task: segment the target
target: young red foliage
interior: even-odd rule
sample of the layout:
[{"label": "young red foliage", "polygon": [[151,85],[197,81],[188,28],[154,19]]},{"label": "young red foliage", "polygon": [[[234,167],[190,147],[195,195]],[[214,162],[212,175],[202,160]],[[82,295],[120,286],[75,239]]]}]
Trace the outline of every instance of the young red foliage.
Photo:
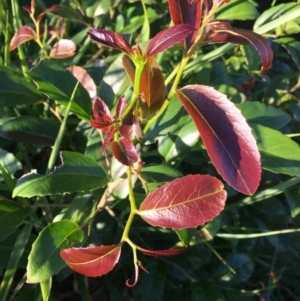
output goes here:
[{"label": "young red foliage", "polygon": [[257,147],[256,142],[251,133],[251,129],[242,114],[226,96],[213,88],[208,86],[198,85],[189,85],[177,91],[177,95],[187,111],[194,121],[205,145],[209,156],[217,170],[227,183],[237,190],[245,194],[251,195],[256,191],[260,181],[261,170],[260,157]]},{"label": "young red foliage", "polygon": [[104,246],[83,248],[71,248],[60,251],[60,254],[62,258],[71,269],[79,273],[89,277],[97,277],[106,274],[113,269],[115,265],[118,261],[120,256],[121,250],[121,245],[112,245],[108,246]]},{"label": "young red foliage", "polygon": [[113,155],[118,161],[127,166],[133,166],[139,159],[138,153],[137,152],[132,142],[124,138],[123,138],[118,141],[112,141],[110,144],[111,150]]},{"label": "young red foliage", "polygon": [[216,178],[208,175],[190,175],[176,179],[168,183],[157,189],[148,195],[141,205],[138,214],[148,223],[154,226],[164,227],[177,229],[192,228],[203,224],[211,220],[221,213],[224,207],[227,194],[223,189],[224,187],[223,183]]},{"label": "young red foliage", "polygon": [[76,45],[72,40],[66,39],[61,39],[54,45],[50,52],[50,58],[61,59],[72,57],[75,53],[76,49]]},{"label": "young red foliage", "polygon": [[138,250],[142,252],[144,254],[150,256],[174,256],[182,253],[186,248],[180,248],[164,250],[149,250],[139,247],[138,246]]},{"label": "young red foliage", "polygon": [[36,39],[36,34],[34,30],[30,27],[26,26],[21,26],[14,35],[10,43],[10,47],[9,50],[12,51],[22,44],[26,42],[31,40]]}]

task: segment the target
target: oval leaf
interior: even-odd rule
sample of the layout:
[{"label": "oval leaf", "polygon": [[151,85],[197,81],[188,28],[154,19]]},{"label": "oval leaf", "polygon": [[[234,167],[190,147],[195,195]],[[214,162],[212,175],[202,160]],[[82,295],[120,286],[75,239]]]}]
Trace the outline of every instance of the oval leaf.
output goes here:
[{"label": "oval leaf", "polygon": [[131,166],[136,162],[137,162],[139,158],[136,150],[132,142],[124,138],[123,138],[118,141],[114,141],[110,143],[111,150],[113,154],[113,155],[118,161],[127,166]]},{"label": "oval leaf", "polygon": [[21,26],[14,35],[11,41],[9,50],[12,51],[22,44],[28,41],[36,38],[36,36],[35,31],[31,28],[27,26]]},{"label": "oval leaf", "polygon": [[37,196],[41,196],[75,192],[79,191],[94,190],[104,186],[108,183],[108,179],[102,167],[97,162],[90,158],[79,153],[63,151],[61,155],[62,166],[54,169],[52,173],[47,176],[42,176],[34,171],[21,177],[17,182],[17,184],[13,192],[13,197],[18,196],[28,197]]},{"label": "oval leaf", "polygon": [[65,265],[63,261],[60,257],[59,252],[62,248],[66,248],[68,245],[68,239],[77,242],[81,242],[83,238],[83,231],[79,229],[78,225],[76,223],[69,220],[64,220],[57,222],[51,224],[42,230],[33,244],[28,260],[27,273],[27,282],[32,283],[40,282],[48,279],[59,272]]},{"label": "oval leaf", "polygon": [[71,57],[75,54],[76,48],[76,44],[71,40],[65,39],[61,39],[54,45],[50,52],[50,58],[62,59],[66,58]]},{"label": "oval leaf", "polygon": [[146,50],[145,56],[148,56],[146,57],[157,55],[157,54],[162,52],[176,44],[180,42],[191,33],[195,31],[195,28],[188,24],[179,24],[163,30],[161,31],[150,41]]},{"label": "oval leaf", "polygon": [[260,159],[260,155],[257,148],[256,142],[251,133],[251,130],[242,114],[226,96],[211,87],[200,85],[191,85],[183,88],[177,91],[177,95],[195,123],[207,150],[208,154],[217,170],[227,183],[237,190],[245,194],[252,195],[256,190],[259,184],[261,172]]},{"label": "oval leaf", "polygon": [[114,268],[119,259],[121,251],[121,245],[113,245],[109,246],[104,246],[84,248],[71,248],[63,250],[59,253],[68,266],[73,270],[79,273],[89,277],[98,277],[106,274]]},{"label": "oval leaf", "polygon": [[177,229],[190,228],[196,227],[211,220],[221,213],[224,207],[227,194],[223,189],[223,183],[216,178],[206,175],[189,175],[175,180],[164,185],[148,195],[140,207],[139,213],[146,222],[154,226],[165,227]]}]

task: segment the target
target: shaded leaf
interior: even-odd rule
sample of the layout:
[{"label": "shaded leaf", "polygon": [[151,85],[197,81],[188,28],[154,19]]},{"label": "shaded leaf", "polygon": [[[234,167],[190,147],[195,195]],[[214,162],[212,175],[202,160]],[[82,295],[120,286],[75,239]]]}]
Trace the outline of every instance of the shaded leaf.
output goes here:
[{"label": "shaded leaf", "polygon": [[89,29],[88,34],[92,40],[93,40],[102,44],[126,53],[129,55],[133,54],[133,51],[131,47],[127,41],[123,38],[123,36],[115,32],[103,29]]},{"label": "shaded leaf", "polygon": [[217,170],[227,183],[237,190],[245,194],[253,194],[256,190],[259,184],[261,171],[260,164],[260,156],[256,146],[256,142],[251,133],[251,130],[241,112],[229,101],[225,95],[217,91],[211,87],[199,85],[191,85],[185,87],[180,90],[177,90],[177,94],[186,109],[194,121],[197,127],[208,153],[213,163]]},{"label": "shaded leaf", "polygon": [[[7,150],[0,149],[0,166],[1,166],[6,169],[11,176],[13,177],[14,173],[18,170],[22,169],[22,165],[20,161],[16,159],[16,158],[13,154],[6,151]],[[1,174],[0,176],[0,181],[4,180],[3,179],[3,177]],[[1,172],[1,167],[0,168],[0,174]]]},{"label": "shaded leaf", "polygon": [[53,145],[57,135],[59,128],[60,124],[57,120],[49,119],[49,120],[36,117],[32,116],[21,116],[19,117],[11,118],[3,122],[0,128],[0,136],[19,142],[36,145],[49,146]]},{"label": "shaded leaf", "polygon": [[66,39],[62,39],[55,43],[55,44],[51,50],[50,53],[50,58],[62,59],[66,58],[71,57],[75,54],[76,48],[76,44],[71,40]]},{"label": "shaded leaf", "polygon": [[65,248],[69,245],[69,241],[81,242],[83,238],[83,231],[79,229],[78,225],[74,222],[69,220],[62,220],[64,221],[54,222],[42,230],[33,244],[28,260],[27,271],[27,283],[36,283],[47,280],[58,273],[65,265],[64,261],[61,258],[59,253],[61,249]]},{"label": "shaded leaf", "polygon": [[139,157],[135,148],[135,147],[132,142],[124,138],[121,139],[117,141],[112,141],[110,144],[111,150],[113,154],[113,155],[118,161],[127,166],[131,166],[139,160]]},{"label": "shaded leaf", "polygon": [[73,270],[79,273],[89,277],[98,277],[106,274],[114,268],[119,259],[121,251],[121,245],[112,245],[108,246],[103,246],[83,248],[71,248],[63,250],[59,253],[68,266]]},{"label": "shaded leaf", "polygon": [[9,50],[12,51],[22,44],[33,39],[36,39],[36,34],[34,30],[30,27],[26,26],[21,26],[14,35],[10,43],[10,47]]},{"label": "shaded leaf", "polygon": [[34,170],[18,179],[17,184],[13,192],[13,197],[18,196],[28,197],[37,196],[54,195],[52,194],[68,193],[80,191],[93,190],[105,186],[109,181],[103,168],[96,162],[90,158],[78,153],[74,152],[62,151],[61,156],[62,166],[56,167],[52,173],[47,176],[43,176],[39,174]]},{"label": "shaded leaf", "polygon": [[[202,8],[202,1],[190,1],[172,0],[168,0],[170,11],[171,17],[175,25],[184,24],[188,24],[193,28],[197,30],[200,26],[201,22]],[[185,40],[185,48],[189,49],[196,36],[197,32],[198,31],[194,31],[196,32],[190,34]]]},{"label": "shaded leaf", "polygon": [[164,250],[149,250],[139,247],[138,246],[138,250],[145,254],[145,255],[152,256],[174,256],[179,254],[183,252],[186,248],[180,248]]},{"label": "shaded leaf", "polygon": [[227,194],[223,189],[223,183],[216,178],[206,175],[189,175],[175,180],[164,185],[148,195],[141,205],[139,211],[140,216],[148,223],[154,226],[165,227],[177,229],[192,228],[205,223],[211,220],[221,213],[224,207]]},{"label": "shaded leaf", "polygon": [[292,59],[295,63],[299,70],[300,68],[300,42],[292,37],[281,37],[283,38],[276,39],[273,41],[278,43],[283,47],[284,47],[291,56]]},{"label": "shaded leaf", "polygon": [[119,132],[122,136],[128,140],[133,141],[136,137],[140,142],[142,139],[142,133],[139,121],[136,113],[133,112],[135,111],[130,111],[124,119],[123,118],[122,124],[119,128]]},{"label": "shaded leaf", "polygon": [[0,66],[0,106],[8,106],[27,105],[32,104],[38,102],[42,100],[42,96],[38,90],[34,86],[34,85],[25,80],[23,75],[16,72],[12,69],[4,66]]},{"label": "shaded leaf", "polygon": [[153,56],[166,50],[176,44],[180,42],[191,33],[196,30],[196,29],[188,24],[179,24],[163,30],[158,33],[149,43],[144,56],[148,57]]},{"label": "shaded leaf", "polygon": [[[78,81],[73,75],[56,61],[51,60],[42,60],[36,67],[31,70],[28,74],[35,82],[38,86],[39,90],[54,100],[56,100],[66,107],[67,107]],[[78,115],[81,118],[88,121],[92,114],[91,101],[88,93],[84,87],[80,83],[76,90],[73,101],[71,105],[71,111]]]},{"label": "shaded leaf", "polygon": [[39,23],[41,20],[44,16],[46,14],[50,12],[52,12],[60,9],[60,6],[56,5],[54,5],[46,9],[41,13],[40,13],[36,19]]}]

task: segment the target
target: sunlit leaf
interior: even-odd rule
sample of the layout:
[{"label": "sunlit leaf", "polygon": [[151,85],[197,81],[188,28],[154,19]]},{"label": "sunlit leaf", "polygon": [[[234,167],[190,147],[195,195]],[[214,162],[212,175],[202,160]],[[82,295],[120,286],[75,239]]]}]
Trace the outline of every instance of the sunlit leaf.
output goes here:
[{"label": "sunlit leaf", "polygon": [[139,158],[136,150],[132,142],[124,138],[121,139],[117,141],[112,141],[110,144],[111,150],[115,158],[124,165],[131,166],[136,162],[137,162]]},{"label": "sunlit leaf", "polygon": [[260,157],[255,140],[251,134],[251,130],[241,112],[229,101],[225,95],[208,86],[198,85],[189,85],[177,91],[177,95],[195,123],[214,166],[227,183],[242,193],[251,195],[255,192],[259,184],[261,171],[260,162]]},{"label": "sunlit leaf", "polygon": [[60,250],[69,246],[69,241],[81,242],[83,238],[83,231],[79,229],[78,225],[72,221],[68,220],[65,220],[57,222],[51,224],[42,230],[32,246],[32,249],[29,256],[27,268],[27,282],[32,283],[40,282],[48,279],[59,272],[65,265],[64,261],[60,257],[59,252]]},{"label": "sunlit leaf", "polygon": [[150,57],[148,56],[153,56],[161,52],[162,52],[176,44],[180,42],[196,29],[195,28],[187,24],[179,24],[163,30],[158,33],[149,43],[145,53],[145,56]]},{"label": "sunlit leaf", "polygon": [[135,111],[132,111],[127,114],[127,115],[123,120],[122,124],[119,129],[120,134],[125,138],[128,140],[132,141],[133,140],[136,138],[140,141],[142,140],[142,133],[139,121],[136,113],[133,112]]},{"label": "sunlit leaf", "polygon": [[71,57],[75,54],[76,48],[76,44],[71,40],[65,39],[61,39],[54,45],[50,52],[50,58],[62,59],[66,58]]},{"label": "sunlit leaf", "polygon": [[[202,8],[202,1],[190,1],[172,0],[168,0],[170,11],[171,17],[175,25],[184,24],[189,24],[193,28],[197,30],[200,26],[201,22]],[[185,40],[185,46],[188,50],[196,36],[197,32],[193,32]]]},{"label": "sunlit leaf", "polygon": [[88,31],[88,35],[89,35],[91,39],[102,44],[113,48],[126,53],[130,55],[131,53],[132,55],[133,51],[131,47],[127,41],[123,38],[123,36],[115,32],[103,29],[91,29]]},{"label": "sunlit leaf", "polygon": [[154,226],[165,227],[177,229],[190,228],[196,227],[205,223],[211,220],[221,213],[224,207],[227,194],[223,189],[223,183],[216,178],[206,175],[189,175],[175,180],[164,185],[148,195],[141,205],[139,211],[140,216],[148,223]]},{"label": "sunlit leaf", "polygon": [[35,31],[31,28],[27,26],[21,26],[14,35],[10,43],[10,47],[9,50],[12,51],[22,44],[26,42],[36,38],[36,35]]},{"label": "sunlit leaf", "polygon": [[13,197],[18,196],[28,197],[37,196],[54,195],[52,194],[69,193],[79,191],[93,190],[102,187],[108,183],[108,179],[104,170],[99,164],[90,158],[79,153],[73,152],[63,151],[61,155],[62,166],[56,167],[52,173],[47,176],[40,175],[34,170],[30,173],[26,174],[19,179],[13,193]]},{"label": "sunlit leaf", "polygon": [[79,273],[89,277],[98,277],[108,273],[108,272],[112,270],[119,259],[121,251],[121,245],[112,245],[108,246],[103,246],[83,248],[71,248],[63,250],[59,253],[68,266],[73,270]]}]

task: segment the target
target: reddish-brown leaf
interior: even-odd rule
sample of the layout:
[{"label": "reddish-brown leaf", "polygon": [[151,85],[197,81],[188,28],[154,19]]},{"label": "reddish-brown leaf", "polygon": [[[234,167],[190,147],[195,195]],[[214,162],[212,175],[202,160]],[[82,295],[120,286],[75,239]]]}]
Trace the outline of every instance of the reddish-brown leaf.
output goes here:
[{"label": "reddish-brown leaf", "polygon": [[230,27],[232,26],[229,23],[220,21],[214,21],[210,30],[210,35],[208,41],[210,43],[225,43],[227,42],[239,44],[252,44],[258,52],[261,58],[262,66],[261,71],[265,73],[272,67],[273,56],[273,52],[271,47],[269,43],[265,38],[258,34],[254,32],[248,30]]},{"label": "reddish-brown leaf", "polygon": [[135,66],[132,60],[126,55],[125,54],[122,58],[122,63],[129,78],[130,78],[132,85],[134,85],[135,70]]},{"label": "reddish-brown leaf", "polygon": [[[201,23],[202,7],[202,1],[198,0],[194,1],[186,0],[168,0],[170,11],[171,17],[175,25],[182,24],[189,24],[193,28],[197,30],[199,29]],[[185,48],[189,49],[196,36],[197,32],[198,31],[194,31],[188,35],[188,36],[185,40]]]},{"label": "reddish-brown leaf", "polygon": [[129,55],[133,54],[133,51],[131,47],[127,41],[119,34],[115,33],[115,32],[103,29],[91,29],[88,31],[88,35],[89,35],[91,39],[102,44],[113,48],[126,53]]},{"label": "reddish-brown leaf", "polygon": [[60,251],[60,254],[62,258],[71,269],[79,273],[89,277],[97,277],[106,274],[113,269],[115,265],[118,261],[120,256],[121,250],[121,245],[112,245],[108,246],[104,246],[83,248],[71,248]]},{"label": "reddish-brown leaf", "polygon": [[111,150],[113,155],[118,161],[127,166],[131,166],[139,160],[139,157],[135,147],[132,142],[124,138],[123,138],[118,141],[112,141],[110,144]]},{"label": "reddish-brown leaf", "polygon": [[78,80],[88,92],[91,98],[91,99],[95,99],[97,95],[97,89],[96,85],[94,81],[84,68],[83,68],[79,66],[74,66],[67,68]]},{"label": "reddish-brown leaf", "polygon": [[44,16],[46,14],[50,12],[55,11],[60,9],[60,6],[56,5],[55,5],[53,6],[52,6],[46,9],[41,13],[39,14],[37,18],[36,18],[39,23]]},{"label": "reddish-brown leaf", "polygon": [[237,190],[245,194],[252,195],[256,190],[259,184],[261,172],[260,155],[257,148],[256,142],[251,133],[251,130],[242,114],[225,95],[208,86],[198,85],[185,86],[182,90],[177,90],[177,94],[182,103],[194,121],[196,125],[207,150],[208,154],[217,170],[227,183]]},{"label": "reddish-brown leaf", "polygon": [[186,248],[180,248],[164,250],[149,250],[139,247],[138,246],[138,250],[145,254],[145,255],[152,256],[174,256],[179,254],[183,252]]},{"label": "reddish-brown leaf", "polygon": [[148,57],[156,55],[162,52],[176,44],[180,42],[190,34],[194,32],[195,32],[195,28],[188,24],[179,24],[163,30],[161,31],[150,41],[146,50],[145,56]]},{"label": "reddish-brown leaf", "polygon": [[119,131],[122,136],[128,140],[133,141],[136,137],[140,142],[142,139],[142,133],[140,125],[138,119],[137,115],[134,111],[129,112],[125,118],[124,119],[121,126],[119,127]]},{"label": "reddish-brown leaf", "polygon": [[126,106],[127,102],[125,96],[121,96],[118,100],[116,108],[116,112],[115,116],[118,120],[122,114]]},{"label": "reddish-brown leaf", "polygon": [[52,58],[61,59],[71,57],[75,54],[76,48],[76,44],[71,40],[65,39],[61,39],[54,45],[50,52],[50,57]]},{"label": "reddish-brown leaf", "polygon": [[178,179],[164,185],[148,195],[141,205],[139,211],[140,216],[148,223],[154,226],[164,227],[177,229],[192,228],[205,223],[211,220],[221,213],[224,207],[227,194],[223,189],[224,187],[223,183],[214,177],[206,175],[189,175]]},{"label": "reddish-brown leaf", "polygon": [[21,26],[14,35],[10,43],[10,47],[9,50],[12,51],[22,44],[28,41],[32,40],[36,38],[36,34],[34,30],[31,28],[27,26]]}]

